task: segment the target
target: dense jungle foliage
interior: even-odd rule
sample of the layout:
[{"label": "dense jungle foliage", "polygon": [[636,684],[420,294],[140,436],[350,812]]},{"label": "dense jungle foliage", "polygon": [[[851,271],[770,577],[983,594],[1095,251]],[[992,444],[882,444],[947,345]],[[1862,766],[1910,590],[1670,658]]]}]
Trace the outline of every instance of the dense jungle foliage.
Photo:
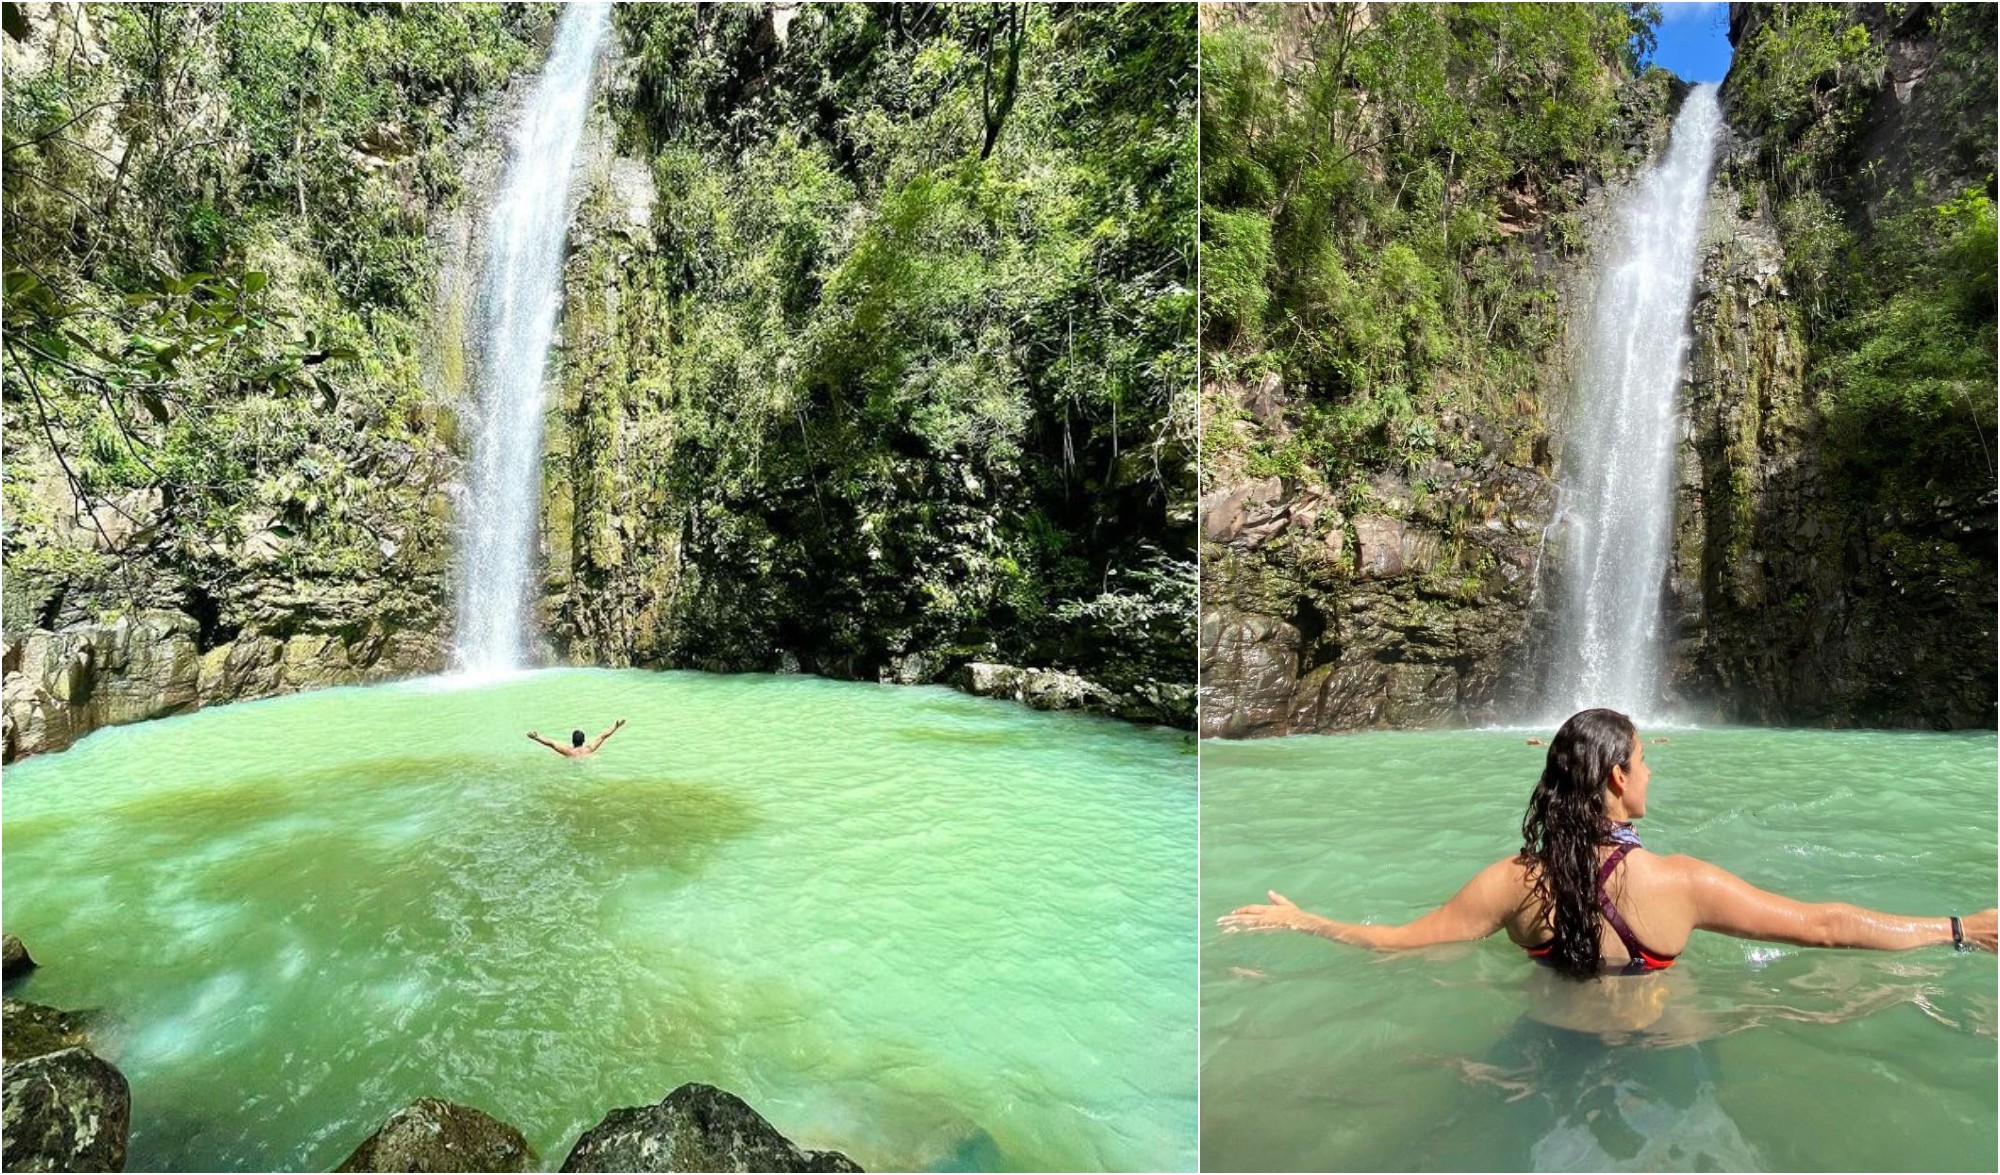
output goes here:
[{"label": "dense jungle foliage", "polygon": [[692,503],[675,661],[744,667],[786,648],[829,672],[865,673],[915,653],[923,677],[968,658],[1065,667],[1117,689],[1180,682],[1179,719],[1191,721],[1194,672],[1193,452],[1196,27],[1191,5],[882,4],[805,6],[784,25],[754,6],[621,6],[617,24],[638,76],[627,149],[651,160],[660,196],[656,230],[665,296],[666,359],[653,378],[676,427],[673,444],[633,471],[666,501]]},{"label": "dense jungle foliage", "polygon": [[[1415,471],[1436,457],[1465,462],[1486,449],[1526,465],[1539,424],[1536,379],[1559,335],[1554,291],[1542,258],[1582,246],[1575,211],[1588,187],[1623,162],[1622,147],[1639,126],[1634,104],[1665,103],[1667,79],[1657,71],[1630,82],[1658,14],[1647,5],[1400,5],[1269,7],[1241,21],[1218,21],[1202,38],[1202,335],[1208,379],[1251,381],[1275,371],[1291,394],[1297,426],[1283,442],[1264,437],[1249,456],[1252,472],[1297,474],[1309,468],[1359,506],[1370,470]],[[1207,443],[1228,447],[1235,434],[1210,425]]]},{"label": "dense jungle foliage", "polygon": [[[1731,114],[1739,130],[1761,141],[1760,166],[1784,242],[1788,276],[1805,302],[1809,385],[1825,423],[1826,455],[1840,494],[1884,533],[1908,582],[1990,592],[1993,569],[1989,521],[1983,552],[1969,548],[1959,520],[1990,509],[1996,469],[1992,429],[2000,404],[1996,404],[1995,8],[1976,4],[1891,6],[1770,6],[1739,46],[1730,82]],[[1892,37],[1935,39],[1941,54],[1915,92],[1914,144],[1885,144],[1869,133],[1869,114],[1890,103],[1886,45]]]},{"label": "dense jungle foliage", "polygon": [[[633,663],[765,669],[783,649],[823,672],[932,678],[975,658],[1060,667],[1156,698],[1163,714],[1189,721],[1193,678],[1195,22],[1191,6],[889,5],[621,5],[614,15],[623,58],[599,97],[627,156],[644,161],[661,193],[649,248],[626,256],[578,245],[565,336],[616,345],[637,386],[616,404],[638,442],[598,461],[591,452],[616,431],[604,396],[557,406],[556,524],[579,515],[575,589],[553,606],[557,645]],[[242,631],[333,630],[378,621],[448,630],[451,487],[463,452],[437,358],[440,215],[463,200],[465,159],[495,131],[493,94],[540,63],[554,15],[550,5],[104,5],[74,9],[8,4],[5,141],[7,622],[11,631],[163,607],[200,618],[204,648]],[[581,634],[589,595],[624,564],[676,562],[666,643],[644,648]],[[593,320],[621,290],[634,293],[616,340],[592,336]]]},{"label": "dense jungle foliage", "polygon": [[425,235],[429,211],[457,194],[450,143],[477,97],[532,62],[548,13],[493,5],[7,5],[4,143],[6,625],[56,625],[142,608],[180,608],[204,621],[204,641],[222,640],[260,611],[269,625],[335,628],[375,616],[428,617],[433,591],[409,582],[435,570],[450,542],[442,520],[413,508],[431,464],[418,348],[434,263]]}]

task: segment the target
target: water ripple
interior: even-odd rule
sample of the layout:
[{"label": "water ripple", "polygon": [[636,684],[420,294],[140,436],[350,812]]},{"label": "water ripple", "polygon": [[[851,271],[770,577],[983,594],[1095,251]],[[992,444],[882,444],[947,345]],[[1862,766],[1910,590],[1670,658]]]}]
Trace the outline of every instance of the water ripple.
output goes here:
[{"label": "water ripple", "polygon": [[[1547,752],[1512,732],[1458,731],[1203,745],[1202,1147],[1206,1168],[1279,1170],[1536,1169],[1972,1169],[1990,1165],[1997,1144],[1994,961],[1989,955],[1817,951],[1697,934],[1676,970],[1655,978],[1601,981],[1637,1029],[1595,1035],[1547,1026],[1549,976],[1500,939],[1403,955],[1373,955],[1298,936],[1221,935],[1213,919],[1273,888],[1308,908],[1352,920],[1402,921],[1446,899],[1477,867],[1517,849],[1520,814]],[[1643,835],[1654,850],[1698,854],[1764,887],[1808,900],[1838,900],[1909,913],[1988,906],[1996,887],[1995,735],[1725,730],[1679,731],[1647,754],[1655,769]]]}]

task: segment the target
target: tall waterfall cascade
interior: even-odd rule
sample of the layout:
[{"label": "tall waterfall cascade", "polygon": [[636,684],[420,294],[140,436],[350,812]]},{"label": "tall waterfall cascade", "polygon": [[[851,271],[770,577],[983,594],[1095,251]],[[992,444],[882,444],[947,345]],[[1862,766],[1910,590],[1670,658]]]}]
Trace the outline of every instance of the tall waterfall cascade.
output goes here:
[{"label": "tall waterfall cascade", "polygon": [[1673,126],[1668,153],[1637,180],[1618,211],[1608,252],[1599,259],[1599,281],[1560,459],[1559,507],[1555,523],[1560,579],[1545,697],[1546,710],[1555,722],[1580,709],[1601,706],[1658,719],[1665,704],[1663,598],[1674,524],[1674,455],[1683,435],[1676,393],[1691,337],[1689,323],[1701,217],[1722,117],[1713,85],[1690,92]]},{"label": "tall waterfall cascade", "polygon": [[505,673],[525,666],[540,497],[545,364],[557,321],[573,168],[590,102],[594,66],[609,22],[610,4],[567,5],[560,19],[549,58],[514,131],[503,182],[490,214],[476,307],[468,323],[468,347],[476,356],[474,440],[458,524],[456,668],[470,674]]}]

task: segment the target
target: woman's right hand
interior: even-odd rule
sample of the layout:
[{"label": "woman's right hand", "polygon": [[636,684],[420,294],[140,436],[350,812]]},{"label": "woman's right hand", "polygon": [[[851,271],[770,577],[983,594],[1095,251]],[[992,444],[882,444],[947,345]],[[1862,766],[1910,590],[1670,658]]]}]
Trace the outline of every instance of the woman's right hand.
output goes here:
[{"label": "woman's right hand", "polygon": [[1272,904],[1257,904],[1245,905],[1218,919],[1218,924],[1227,932],[1249,932],[1279,930],[1306,930],[1305,920],[1310,916],[1285,897],[1273,891],[1266,891]]},{"label": "woman's right hand", "polygon": [[2000,909],[1988,909],[1962,918],[1962,927],[1966,941],[1977,948],[1992,953],[2000,953]]}]

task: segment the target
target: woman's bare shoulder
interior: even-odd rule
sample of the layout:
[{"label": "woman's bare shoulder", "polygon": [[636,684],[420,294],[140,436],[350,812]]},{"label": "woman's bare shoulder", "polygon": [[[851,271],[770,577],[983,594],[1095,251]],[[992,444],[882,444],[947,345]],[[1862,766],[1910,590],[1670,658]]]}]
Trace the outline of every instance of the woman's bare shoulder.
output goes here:
[{"label": "woman's bare shoulder", "polygon": [[1687,885],[1705,884],[1730,875],[1711,863],[1691,854],[1665,854],[1642,850],[1636,850],[1627,857],[1630,865],[1652,880]]},{"label": "woman's bare shoulder", "polygon": [[1532,859],[1516,854],[1497,860],[1481,871],[1479,878],[1493,885],[1517,892],[1524,896],[1532,889]]}]

